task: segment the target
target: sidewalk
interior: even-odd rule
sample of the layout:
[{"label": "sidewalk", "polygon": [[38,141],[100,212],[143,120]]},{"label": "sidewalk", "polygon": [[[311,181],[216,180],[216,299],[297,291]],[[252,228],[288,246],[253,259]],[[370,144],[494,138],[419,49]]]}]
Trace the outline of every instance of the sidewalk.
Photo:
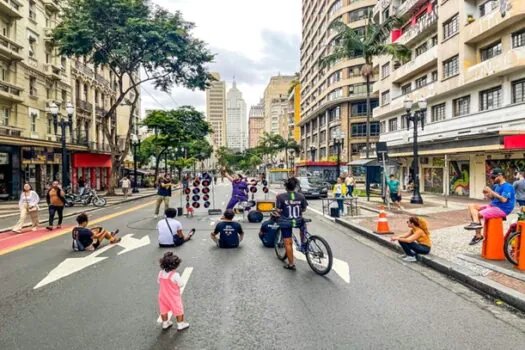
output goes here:
[{"label": "sidewalk", "polygon": [[[20,213],[18,206],[18,201],[9,201],[0,203],[0,233],[3,232],[10,231],[12,226],[15,225],[19,218]],[[140,189],[138,194],[130,194],[127,200],[125,200],[123,195],[108,196],[102,195],[107,200],[107,204],[104,208],[141,199],[142,198],[153,196],[158,192],[153,188],[146,188],[144,189]],[[83,212],[89,212],[98,209],[100,209],[91,205],[86,206],[76,205],[72,207],[64,209],[64,217],[68,217],[76,215]],[[48,218],[47,209],[48,207],[45,199],[40,201],[39,220],[41,224],[47,223]],[[30,226],[30,221],[28,217],[25,227]]]}]

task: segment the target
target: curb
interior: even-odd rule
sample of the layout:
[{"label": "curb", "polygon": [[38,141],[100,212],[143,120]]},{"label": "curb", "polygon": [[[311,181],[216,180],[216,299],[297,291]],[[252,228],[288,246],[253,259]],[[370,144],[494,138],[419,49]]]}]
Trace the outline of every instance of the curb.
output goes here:
[{"label": "curb", "polygon": [[[155,193],[144,195],[137,197],[125,200],[109,205],[100,208],[96,207],[86,207],[86,209],[82,211],[86,213],[94,211],[100,209],[107,208],[118,205],[130,202],[139,200],[144,198],[148,198],[157,195],[156,191]],[[64,214],[62,218],[68,218],[76,215],[80,213],[75,211],[68,214]],[[11,231],[12,226],[11,226],[4,228],[0,228],[0,233]],[[28,224],[24,224],[22,228],[30,227],[31,225],[29,222]],[[40,224],[48,222],[48,220],[39,220]]]},{"label": "curb", "polygon": [[[501,300],[514,307],[525,312],[525,298],[523,294],[480,275],[461,266],[439,257],[431,255],[421,255],[419,261],[431,268],[454,279],[467,286]],[[403,251],[399,245],[383,239],[378,235],[359,225],[346,222],[336,218],[335,222],[392,250],[402,253]]]}]

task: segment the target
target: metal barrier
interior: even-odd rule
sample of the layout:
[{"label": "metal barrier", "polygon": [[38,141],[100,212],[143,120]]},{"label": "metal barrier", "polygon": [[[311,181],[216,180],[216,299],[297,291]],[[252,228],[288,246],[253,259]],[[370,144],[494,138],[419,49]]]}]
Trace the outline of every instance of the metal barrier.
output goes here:
[{"label": "metal barrier", "polygon": [[[345,207],[347,207],[346,215],[353,216],[359,216],[358,197],[345,197],[343,201]],[[338,206],[338,198],[324,198],[326,199],[321,199],[322,203],[322,211],[323,215],[330,215],[330,208],[335,202],[335,206]]]}]

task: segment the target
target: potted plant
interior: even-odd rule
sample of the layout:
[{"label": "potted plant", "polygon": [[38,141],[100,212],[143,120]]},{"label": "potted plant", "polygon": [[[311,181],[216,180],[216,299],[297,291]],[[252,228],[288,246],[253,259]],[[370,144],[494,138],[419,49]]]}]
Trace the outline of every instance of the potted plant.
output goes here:
[{"label": "potted plant", "polygon": [[467,24],[469,24],[475,21],[475,17],[474,19],[473,15],[469,14],[467,17]]}]

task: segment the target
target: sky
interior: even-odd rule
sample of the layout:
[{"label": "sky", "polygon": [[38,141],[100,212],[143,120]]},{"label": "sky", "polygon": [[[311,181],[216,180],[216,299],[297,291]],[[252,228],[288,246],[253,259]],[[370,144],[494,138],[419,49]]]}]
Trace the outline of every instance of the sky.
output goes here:
[{"label": "sky", "polygon": [[[185,19],[196,24],[194,35],[208,43],[210,51],[216,54],[215,61],[210,66],[210,70],[219,72],[229,90],[234,75],[248,107],[258,103],[271,76],[279,74],[292,75],[299,70],[301,30],[301,0],[192,0],[153,0],[154,3],[171,11],[179,10]],[[142,109],[175,108],[182,105],[192,105],[205,113],[205,93],[178,87],[173,88],[170,94],[157,91],[150,85],[144,85],[142,91]]]}]

